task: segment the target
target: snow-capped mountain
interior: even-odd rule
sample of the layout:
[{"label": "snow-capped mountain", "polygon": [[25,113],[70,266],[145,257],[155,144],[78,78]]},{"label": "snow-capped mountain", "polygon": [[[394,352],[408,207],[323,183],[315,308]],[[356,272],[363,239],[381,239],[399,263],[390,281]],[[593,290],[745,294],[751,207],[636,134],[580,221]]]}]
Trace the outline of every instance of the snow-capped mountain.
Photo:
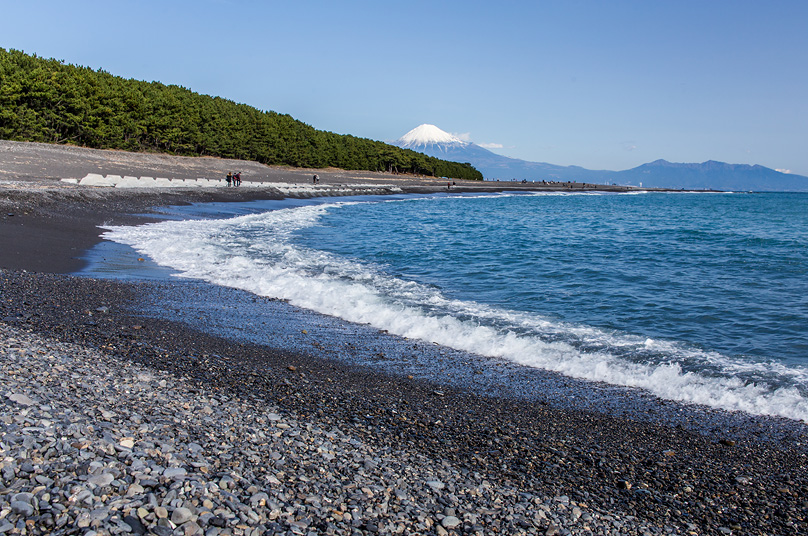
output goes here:
[{"label": "snow-capped mountain", "polygon": [[464,147],[471,144],[448,133],[433,125],[427,124],[422,124],[408,132],[396,141],[396,145],[405,148],[420,152],[424,152],[431,149],[439,151],[444,151],[449,146],[453,146]]},{"label": "snow-capped mountain", "polygon": [[471,164],[482,173],[487,180],[572,181],[605,184],[613,183],[638,186],[667,188],[773,191],[808,191],[808,177],[781,173],[769,168],[710,161],[699,164],[675,163],[659,160],[625,171],[591,170],[576,166],[562,166],[539,162],[533,162],[501,156],[473,143],[464,141],[433,125],[423,124],[410,131],[392,144],[446,160]]},{"label": "snow-capped mountain", "polygon": [[426,154],[430,156],[452,161],[471,164],[476,168],[489,180],[523,180],[582,181],[603,183],[609,181],[611,171],[594,171],[575,166],[559,166],[545,163],[533,162],[510,158],[494,153],[476,144],[464,141],[433,125],[423,123],[391,144]]}]

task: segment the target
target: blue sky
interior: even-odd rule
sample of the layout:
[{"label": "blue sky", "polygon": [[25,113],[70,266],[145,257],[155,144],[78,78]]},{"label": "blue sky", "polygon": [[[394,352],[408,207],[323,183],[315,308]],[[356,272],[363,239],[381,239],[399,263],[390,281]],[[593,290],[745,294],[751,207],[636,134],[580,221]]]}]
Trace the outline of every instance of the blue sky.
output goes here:
[{"label": "blue sky", "polygon": [[808,2],[801,0],[744,1],[739,0],[491,2],[465,1],[239,1],[235,0],[74,2],[0,0],[0,46],[104,70],[124,77],[182,85],[190,89],[290,115],[319,129],[388,141],[425,122],[514,158],[599,169],[626,169],[660,158],[676,162],[721,161],[762,165],[808,175]]}]

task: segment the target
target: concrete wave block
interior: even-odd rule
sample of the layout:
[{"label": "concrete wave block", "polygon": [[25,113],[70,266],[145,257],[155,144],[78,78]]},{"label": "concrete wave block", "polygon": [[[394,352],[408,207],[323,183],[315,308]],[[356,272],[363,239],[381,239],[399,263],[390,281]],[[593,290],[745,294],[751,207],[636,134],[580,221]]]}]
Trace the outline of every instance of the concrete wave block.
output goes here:
[{"label": "concrete wave block", "polygon": [[103,175],[93,173],[89,173],[79,181],[79,184],[83,186],[114,186],[114,182],[108,180]]},{"label": "concrete wave block", "polygon": [[115,187],[118,188],[137,188],[142,187],[140,183],[140,179],[138,177],[130,176],[124,176],[120,181],[116,182]]}]

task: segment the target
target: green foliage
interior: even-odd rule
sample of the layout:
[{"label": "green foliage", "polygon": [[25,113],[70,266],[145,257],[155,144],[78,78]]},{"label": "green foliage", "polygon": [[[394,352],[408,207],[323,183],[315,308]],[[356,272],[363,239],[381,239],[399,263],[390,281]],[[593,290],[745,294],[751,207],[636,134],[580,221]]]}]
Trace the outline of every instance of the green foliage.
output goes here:
[{"label": "green foliage", "polygon": [[192,156],[213,156],[257,161],[265,164],[315,168],[334,167],[345,169],[396,172],[467,179],[482,180],[482,174],[470,165],[445,161],[376,141],[317,130],[287,115],[264,111],[217,97],[202,95],[178,86],[124,79],[104,72],[0,48],[0,139],[77,145],[95,148],[161,152]]}]

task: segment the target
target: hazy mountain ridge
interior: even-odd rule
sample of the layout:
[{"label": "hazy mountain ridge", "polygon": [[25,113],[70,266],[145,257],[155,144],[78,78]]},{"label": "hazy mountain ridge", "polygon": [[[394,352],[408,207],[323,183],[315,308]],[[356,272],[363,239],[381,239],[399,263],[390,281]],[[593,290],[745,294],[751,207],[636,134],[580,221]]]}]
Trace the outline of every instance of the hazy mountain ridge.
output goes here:
[{"label": "hazy mountain ridge", "polygon": [[487,180],[569,181],[617,184],[650,187],[747,191],[808,191],[808,177],[800,175],[783,173],[760,165],[732,164],[712,160],[701,163],[674,163],[661,159],[624,171],[592,170],[577,166],[563,166],[540,162],[534,162],[502,156],[473,143],[464,141],[431,125],[421,125],[393,143],[428,155],[457,162],[469,163],[482,172]]},{"label": "hazy mountain ridge", "polygon": [[710,160],[702,163],[674,163],[663,160],[657,160],[637,167],[616,173],[616,180],[623,184],[640,185],[651,187],[666,187],[692,189],[739,190],[746,191],[808,191],[808,177],[794,174],[786,174],[760,165],[732,164]]}]

